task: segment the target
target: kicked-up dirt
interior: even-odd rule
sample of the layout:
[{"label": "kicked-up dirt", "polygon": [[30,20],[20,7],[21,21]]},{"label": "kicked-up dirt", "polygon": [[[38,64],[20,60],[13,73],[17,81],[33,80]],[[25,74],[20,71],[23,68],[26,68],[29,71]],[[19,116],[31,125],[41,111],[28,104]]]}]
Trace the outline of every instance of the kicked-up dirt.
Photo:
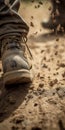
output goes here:
[{"label": "kicked-up dirt", "polygon": [[22,2],[21,6],[19,11],[21,16],[25,19],[30,27],[30,30],[28,36],[28,43],[27,43],[30,48],[31,52],[33,56],[32,62],[33,66],[32,72],[34,76],[33,82],[30,84],[11,85],[7,88],[4,86],[2,77],[0,80],[0,130],[65,130],[65,34],[55,34],[50,30],[46,30],[41,27],[41,21],[48,18],[50,12],[49,7],[50,9],[51,4],[46,2],[35,2],[33,1],[29,3]]}]

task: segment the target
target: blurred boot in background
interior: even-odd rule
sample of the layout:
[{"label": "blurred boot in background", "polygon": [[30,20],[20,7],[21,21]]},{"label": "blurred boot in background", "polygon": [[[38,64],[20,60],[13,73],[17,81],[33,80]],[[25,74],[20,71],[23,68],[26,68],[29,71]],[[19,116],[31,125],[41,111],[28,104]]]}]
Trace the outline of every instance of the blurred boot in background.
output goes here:
[{"label": "blurred boot in background", "polygon": [[58,25],[62,26],[60,27],[65,27],[65,1],[63,0],[51,0],[52,6],[53,8],[50,16],[49,21],[45,22],[44,21],[40,24],[42,24],[42,27],[49,29],[53,29],[57,28]]}]

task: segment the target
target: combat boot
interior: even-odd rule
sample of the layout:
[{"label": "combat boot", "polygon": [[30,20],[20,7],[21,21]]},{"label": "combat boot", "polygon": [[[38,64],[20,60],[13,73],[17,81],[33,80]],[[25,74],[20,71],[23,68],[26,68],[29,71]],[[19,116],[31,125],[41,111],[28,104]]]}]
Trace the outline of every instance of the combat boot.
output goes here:
[{"label": "combat boot", "polygon": [[29,63],[28,62],[27,58],[25,54],[26,48],[23,42],[22,44],[21,41],[14,40],[17,38],[13,38],[15,39],[10,40],[12,39],[5,39],[1,42],[3,42],[2,44],[1,51],[1,55],[3,70],[3,80],[5,85],[7,84],[22,83],[27,83],[32,81],[32,77],[30,71],[31,71],[31,67]]}]

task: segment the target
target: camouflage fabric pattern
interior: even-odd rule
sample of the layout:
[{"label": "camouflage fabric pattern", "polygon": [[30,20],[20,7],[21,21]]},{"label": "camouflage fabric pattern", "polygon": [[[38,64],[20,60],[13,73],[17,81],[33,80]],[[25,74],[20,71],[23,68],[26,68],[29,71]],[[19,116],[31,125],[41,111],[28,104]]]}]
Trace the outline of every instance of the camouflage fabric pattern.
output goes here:
[{"label": "camouflage fabric pattern", "polygon": [[3,39],[5,39],[9,38],[13,39],[13,37],[18,37],[19,41],[22,36],[22,34],[23,34],[27,35],[29,30],[29,28],[25,21],[24,22],[23,17],[22,19],[18,13],[18,11],[20,6],[20,0],[0,0],[0,49],[2,44],[3,44]]}]

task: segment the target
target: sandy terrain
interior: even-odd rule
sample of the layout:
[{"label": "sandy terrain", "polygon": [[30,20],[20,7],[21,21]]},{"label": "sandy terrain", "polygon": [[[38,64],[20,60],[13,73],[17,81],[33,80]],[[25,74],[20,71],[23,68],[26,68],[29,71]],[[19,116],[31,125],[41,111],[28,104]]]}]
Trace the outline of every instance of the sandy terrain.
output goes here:
[{"label": "sandy terrain", "polygon": [[30,27],[30,31],[28,35],[28,43],[27,43],[30,48],[31,52],[33,56],[32,65],[33,63],[33,70],[34,78],[32,83],[30,84],[23,84],[13,86],[9,86],[9,88],[5,88],[3,84],[3,80],[1,78],[0,81],[0,130],[65,130],[65,34],[60,35],[60,34],[55,35],[51,30],[46,30],[42,28],[40,22],[44,19],[48,19],[50,11],[49,12],[50,3],[45,3],[44,1],[42,5],[41,3],[30,2],[30,4],[28,4],[22,3],[21,7],[19,11],[21,15],[27,22]]}]

